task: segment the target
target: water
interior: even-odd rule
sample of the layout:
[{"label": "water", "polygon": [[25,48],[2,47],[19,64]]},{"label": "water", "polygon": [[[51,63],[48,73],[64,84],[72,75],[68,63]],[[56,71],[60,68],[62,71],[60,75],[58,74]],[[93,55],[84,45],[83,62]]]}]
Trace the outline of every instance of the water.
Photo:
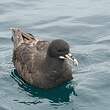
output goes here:
[{"label": "water", "polygon": [[[31,1],[23,0],[8,0],[4,1],[0,0],[0,110],[57,110],[102,110],[110,110],[110,68],[110,34],[110,0],[77,0],[29,0]],[[65,39],[70,44],[72,53],[76,56],[79,61],[79,67],[75,69],[75,73],[73,74],[74,78],[73,80],[63,85],[48,91],[32,87],[24,83],[21,79],[17,79],[17,76],[12,76],[11,71],[13,71],[13,65],[11,61],[12,55],[12,51],[13,47],[10,39],[11,37],[11,33],[9,30],[10,27],[19,27],[26,31],[26,32],[30,32],[37,36],[41,36],[42,39],[50,40],[58,38]]]}]

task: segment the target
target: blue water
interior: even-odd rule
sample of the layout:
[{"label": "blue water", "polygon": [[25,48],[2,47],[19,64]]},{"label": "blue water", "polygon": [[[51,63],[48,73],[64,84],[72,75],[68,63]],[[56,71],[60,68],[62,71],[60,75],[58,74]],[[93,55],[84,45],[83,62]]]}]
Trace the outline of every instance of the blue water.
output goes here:
[{"label": "blue water", "polygon": [[[0,110],[110,110],[110,47],[109,49],[110,43],[110,0],[29,0],[0,0]],[[20,78],[15,75],[17,74],[12,74],[14,68],[11,60],[12,54],[13,46],[10,39],[11,37],[11,33],[9,30],[10,27],[19,27],[26,31],[31,33],[37,36],[41,36],[42,39],[51,40],[58,38],[64,39],[70,44],[72,53],[75,55],[79,62],[78,68],[75,68],[75,72],[73,74],[74,78],[73,80],[55,88],[50,90],[44,91],[46,90],[36,88],[24,83]]]}]

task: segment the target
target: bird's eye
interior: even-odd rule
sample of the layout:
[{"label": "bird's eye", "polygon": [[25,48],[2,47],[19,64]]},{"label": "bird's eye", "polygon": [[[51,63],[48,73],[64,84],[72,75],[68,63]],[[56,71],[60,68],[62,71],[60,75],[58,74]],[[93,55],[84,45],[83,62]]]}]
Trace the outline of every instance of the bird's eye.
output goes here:
[{"label": "bird's eye", "polygon": [[63,50],[59,49],[58,48],[58,52],[63,52]]},{"label": "bird's eye", "polygon": [[65,49],[59,49],[56,51],[61,52],[67,52],[69,50]]},{"label": "bird's eye", "polygon": [[58,49],[58,52],[62,52],[62,50],[60,49]]}]

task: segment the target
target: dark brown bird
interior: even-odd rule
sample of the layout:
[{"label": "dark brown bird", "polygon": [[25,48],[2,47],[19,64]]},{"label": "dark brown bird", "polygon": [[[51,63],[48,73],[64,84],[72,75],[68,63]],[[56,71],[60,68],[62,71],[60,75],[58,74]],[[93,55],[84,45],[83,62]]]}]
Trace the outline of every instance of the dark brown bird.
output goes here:
[{"label": "dark brown bird", "polygon": [[51,42],[45,41],[33,36],[32,34],[26,33],[19,29],[13,28],[11,29],[13,34],[12,36],[12,40],[14,45],[13,54],[13,62],[16,69],[20,76],[27,82],[33,85],[34,86],[41,88],[51,88],[63,83],[64,82],[73,78],[72,75],[72,69],[69,65],[69,61],[72,61],[74,65],[75,64],[78,64],[77,60],[71,56],[70,51],[70,49],[68,43],[63,40],[60,39],[54,40]]}]

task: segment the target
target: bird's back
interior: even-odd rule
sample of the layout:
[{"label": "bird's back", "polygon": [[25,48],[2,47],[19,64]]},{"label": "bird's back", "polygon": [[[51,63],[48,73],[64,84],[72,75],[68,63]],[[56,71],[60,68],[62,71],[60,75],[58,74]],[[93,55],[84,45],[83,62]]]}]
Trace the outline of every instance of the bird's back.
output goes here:
[{"label": "bird's back", "polygon": [[[30,35],[25,37],[23,40],[23,36],[24,38],[23,34],[25,34],[19,30],[19,34],[18,35],[18,30],[14,30],[13,38],[14,47],[13,54],[13,58],[12,60],[16,69],[20,76],[28,82],[32,84],[37,83],[37,80],[38,82],[41,76],[42,78],[41,70],[41,66],[46,56],[47,49],[49,44],[50,43],[46,41],[42,41],[37,39],[37,40],[33,38],[33,35],[32,38],[33,39],[27,38],[31,36]],[[14,41],[14,39],[15,39],[17,40]]]}]

